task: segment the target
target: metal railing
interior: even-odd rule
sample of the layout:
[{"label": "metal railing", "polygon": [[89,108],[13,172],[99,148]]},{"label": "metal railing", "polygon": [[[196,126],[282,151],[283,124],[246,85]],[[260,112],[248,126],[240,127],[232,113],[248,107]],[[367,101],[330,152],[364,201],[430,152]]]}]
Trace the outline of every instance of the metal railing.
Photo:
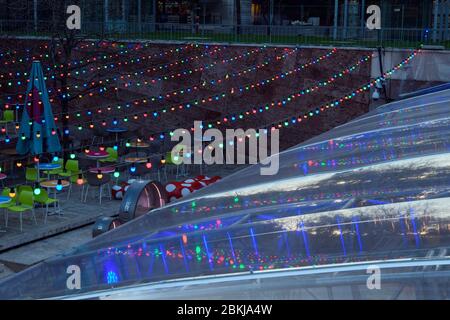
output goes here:
[{"label": "metal railing", "polygon": [[[324,45],[362,47],[373,47],[382,46],[386,47],[407,48],[417,47],[421,44],[434,45],[450,48],[450,30],[439,31],[409,28],[404,29],[396,28],[384,28],[380,30],[370,30],[359,27],[335,28],[331,26],[294,26],[226,25],[175,24],[165,23],[135,23],[125,22],[120,21],[111,21],[106,24],[102,22],[84,22],[80,33],[89,37],[109,39],[129,39],[208,42],[281,44],[292,45]],[[0,33],[4,36],[49,36],[62,30],[45,21],[40,21],[36,24],[32,21],[0,21]]]}]

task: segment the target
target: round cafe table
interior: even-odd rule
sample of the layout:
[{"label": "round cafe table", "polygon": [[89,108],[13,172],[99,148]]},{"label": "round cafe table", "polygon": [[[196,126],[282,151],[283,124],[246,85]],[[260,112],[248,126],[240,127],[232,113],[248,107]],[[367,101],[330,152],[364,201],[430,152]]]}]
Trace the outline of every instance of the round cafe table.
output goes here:
[{"label": "round cafe table", "polygon": [[98,173],[99,171],[103,174],[108,174],[116,172],[114,167],[97,167],[95,168],[91,168],[90,167],[89,172],[94,173]]},{"label": "round cafe table", "polygon": [[[3,204],[10,203],[12,199],[10,197],[6,196],[0,196],[0,204]],[[6,230],[0,230],[0,232],[6,232]]]},{"label": "round cafe table", "polygon": [[11,202],[11,198],[7,196],[0,196],[0,204],[5,204]]},{"label": "round cafe table", "polygon": [[134,141],[136,142],[131,142],[130,147],[135,148],[149,148],[150,146],[150,144],[145,142],[140,142]]},{"label": "round cafe table", "polygon": [[105,151],[92,151],[92,150],[87,153],[84,153],[84,154],[87,158],[96,160],[97,162],[96,166],[97,168],[100,167],[99,162],[99,160],[104,159],[109,157],[109,153]]},{"label": "round cafe table", "polygon": [[[40,163],[36,165],[36,167],[38,170],[39,171],[48,171],[48,180],[50,180],[50,171],[60,169],[61,167],[61,165],[57,163]],[[38,178],[40,178],[39,176]]]},{"label": "round cafe table", "polygon": [[[56,187],[58,183],[58,180],[48,180],[40,183],[40,185],[48,190],[49,190],[53,189],[54,197],[54,199],[57,199],[57,192]],[[66,188],[70,186],[70,182],[66,180],[61,180],[61,184],[63,188]],[[61,209],[59,204],[55,212],[56,213],[61,214]]]},{"label": "round cafe table", "polygon": [[134,141],[130,143],[130,147],[136,149],[136,157],[138,157],[138,149],[147,148],[151,147],[150,146],[150,144],[142,141]]},{"label": "round cafe table", "polygon": [[116,141],[117,143],[118,139],[120,133],[124,133],[128,131],[128,129],[123,127],[110,127],[112,128],[108,128],[106,131],[110,133],[114,133],[115,135]]},{"label": "round cafe table", "polygon": [[125,162],[128,163],[142,163],[147,162],[148,158],[140,157],[129,157],[125,159]]}]

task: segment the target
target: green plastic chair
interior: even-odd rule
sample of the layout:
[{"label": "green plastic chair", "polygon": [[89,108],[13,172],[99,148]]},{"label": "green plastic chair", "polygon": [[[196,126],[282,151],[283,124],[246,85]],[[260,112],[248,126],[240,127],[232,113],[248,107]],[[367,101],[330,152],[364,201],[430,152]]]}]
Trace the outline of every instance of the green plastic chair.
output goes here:
[{"label": "green plastic chair", "polygon": [[173,175],[174,168],[175,169],[176,167],[176,174],[175,172],[176,178],[174,179],[178,179],[179,176],[185,175],[185,166],[181,164],[177,163],[174,162],[172,158],[172,154],[171,152],[167,152],[164,158],[165,160],[164,166],[165,174],[167,177],[167,172],[169,169]]},{"label": "green plastic chair", "polygon": [[78,160],[67,160],[65,167],[65,171],[59,173],[59,176],[67,178],[70,178],[71,183],[72,182],[76,182],[76,180],[78,176],[81,172],[79,168],[79,164]]},{"label": "green plastic chair", "polygon": [[99,162],[106,163],[116,163],[118,160],[118,153],[114,148],[108,147],[106,150],[106,151],[109,155],[107,158],[99,160],[101,161]]},{"label": "green plastic chair", "polygon": [[5,110],[3,113],[3,118],[4,119],[0,120],[0,124],[6,124],[4,123],[14,122],[15,120],[14,111],[12,110]]},{"label": "green plastic chair", "polygon": [[35,168],[27,167],[26,170],[25,177],[27,182],[39,182],[45,180],[42,178],[38,178],[38,170]]},{"label": "green plastic chair", "polygon": [[49,211],[49,205],[54,204],[58,205],[58,211],[60,210],[59,203],[60,202],[56,199],[52,198],[49,197],[48,192],[44,189],[40,188],[40,194],[38,195],[34,194],[34,201],[44,206],[45,204],[46,210],[44,216],[44,223],[46,224]]},{"label": "green plastic chair", "polygon": [[50,163],[55,164],[59,164],[61,167],[59,169],[49,170],[43,171],[44,174],[49,175],[58,175],[63,172],[63,159],[58,159],[58,161],[53,161]]},{"label": "green plastic chair", "polygon": [[[5,224],[7,227],[7,213],[6,209],[14,205],[15,205],[15,203],[16,197],[13,197],[11,201],[7,203],[1,204],[0,205],[0,209],[3,209],[3,211],[5,215]],[[9,194],[11,189],[9,188],[4,188],[2,191],[2,196],[6,196],[9,197]]]},{"label": "green plastic chair", "polygon": [[[8,213],[9,211],[20,214],[20,230],[22,233],[23,229],[23,213],[29,211],[31,212],[36,225],[37,225],[37,222],[34,209],[34,204],[33,193],[28,191],[23,191],[19,194],[18,203],[19,204],[8,207],[7,209]],[[6,227],[8,222],[8,217],[6,217]]]},{"label": "green plastic chair", "polygon": [[[11,190],[11,188],[7,187],[8,188],[4,188],[2,191],[1,195],[4,196],[8,196],[8,198]],[[15,198],[16,197],[12,198],[15,199]]]},{"label": "green plastic chair", "polygon": [[[0,120],[0,125],[6,125],[5,128],[6,126],[6,130],[8,130],[8,126],[7,125],[10,123],[14,123],[15,119],[14,111],[12,110],[5,110],[3,113],[3,119]],[[7,134],[7,131],[6,132]]]},{"label": "green plastic chair", "polygon": [[167,152],[165,156],[165,164],[168,165],[174,165],[174,163],[172,159],[172,154],[171,152]]},{"label": "green plastic chair", "polygon": [[17,189],[17,193],[15,194],[20,195],[23,191],[24,193],[24,191],[33,193],[33,189],[32,187],[27,185],[22,185],[24,186],[19,186]]}]

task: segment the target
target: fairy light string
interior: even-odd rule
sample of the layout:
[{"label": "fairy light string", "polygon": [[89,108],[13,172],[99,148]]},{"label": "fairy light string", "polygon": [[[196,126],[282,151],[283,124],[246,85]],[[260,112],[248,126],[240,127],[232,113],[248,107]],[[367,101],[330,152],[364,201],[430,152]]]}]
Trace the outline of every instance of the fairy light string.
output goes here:
[{"label": "fairy light string", "polygon": [[[317,115],[321,112],[326,112],[329,108],[341,107],[348,101],[352,100],[359,94],[361,94],[369,90],[381,81],[385,81],[386,77],[389,77],[402,68],[418,55],[422,50],[415,50],[412,54],[388,71],[381,76],[354,90],[350,93],[340,98],[334,100],[319,107],[313,108],[296,116],[292,116],[266,125],[259,128],[262,129],[269,130],[280,129],[297,124],[301,124],[305,121]],[[156,133],[152,133],[149,138],[150,142],[156,139],[156,135],[161,141],[171,136],[173,129],[168,131],[166,130]],[[20,159],[24,159],[24,156],[17,161],[17,167],[21,167]],[[116,166],[120,167],[128,165],[127,163],[123,164],[121,163]],[[135,137],[127,139],[139,139],[143,137]],[[73,150],[64,150],[68,152]]]},{"label": "fairy light string", "polygon": [[[159,82],[171,80],[175,78],[179,78],[213,68],[220,63],[225,64],[234,62],[260,52],[266,49],[266,47],[263,47],[254,49],[238,55],[236,55],[230,58],[217,60],[207,65],[178,72],[170,75],[160,76],[146,81],[146,85],[152,86]],[[99,86],[99,91],[102,93],[108,91],[107,87],[118,81],[126,81],[130,79],[134,76],[142,75],[152,69],[147,69],[147,70],[115,76],[111,78],[101,79],[94,81],[86,82],[80,85],[67,86],[65,87],[66,91],[70,91],[76,89],[88,90]],[[84,94],[86,96],[92,97],[94,93],[93,92]],[[57,91],[58,95],[63,91],[60,87]],[[71,98],[72,96],[69,92],[65,98]],[[119,88],[117,87],[113,89],[116,93]],[[77,94],[78,98],[82,98],[83,95]],[[44,80],[48,80],[48,78],[44,76]],[[172,64],[177,65],[178,61]],[[54,75],[49,78],[54,79]],[[18,83],[23,84],[20,80]],[[52,103],[55,100],[51,99]],[[11,104],[18,104],[16,103],[8,103]],[[157,100],[154,98],[153,102]]]},{"label": "fairy light string", "polygon": [[[285,79],[286,75],[290,75],[296,72],[302,71],[321,62],[336,53],[337,49],[334,49],[321,56],[301,65],[294,69],[286,72],[280,75],[276,75],[266,80],[254,82],[241,86],[237,89],[232,88],[228,91],[197,99],[182,103],[179,103],[164,107],[152,110],[133,113],[123,116],[123,121],[128,123],[129,117],[135,117],[141,115],[146,119],[149,115],[154,119],[160,117],[166,113],[189,109],[193,107],[219,101],[239,93],[244,93],[270,84],[275,81]],[[156,97],[143,98],[120,104],[116,106],[117,111],[121,109],[125,106],[125,108],[129,108],[132,106],[140,106],[149,105],[156,101]],[[101,120],[92,120],[91,123],[102,123],[107,120],[103,119]],[[109,116],[107,119],[117,118],[119,116]],[[107,106],[109,112],[112,108],[111,106]],[[93,115],[92,111],[89,115]]]},{"label": "fairy light string", "polygon": [[[132,106],[137,106],[143,104],[147,104],[153,102],[159,101],[163,101],[171,97],[188,93],[198,90],[200,86],[196,85],[194,86],[185,88],[177,90],[167,93],[156,96],[143,98],[140,100],[135,100],[127,102],[124,102],[116,106],[116,109],[119,110],[125,106],[125,108]],[[237,77],[249,71],[249,67],[240,71],[236,72],[231,75],[226,75],[221,79],[213,80],[213,82],[219,84],[224,81],[231,80],[232,77]],[[304,66],[308,66],[316,63],[336,52],[332,50],[332,51],[323,56],[304,65]],[[275,59],[278,60],[283,59],[297,51],[297,48],[282,55],[277,56]],[[102,113],[106,109],[111,112],[112,106],[105,106],[96,108],[98,114]],[[82,110],[70,111],[65,117],[76,114],[80,118]],[[264,66],[270,63],[264,63],[250,69],[256,71],[260,69]],[[96,113],[88,110],[86,115],[93,115]],[[275,75],[276,79],[283,78],[282,76]],[[195,104],[196,100],[191,102],[187,102],[186,104],[192,103]],[[56,113],[55,116],[62,115],[62,113]],[[5,109],[9,109],[9,104],[7,104]],[[256,87],[252,84],[248,84],[248,86]],[[163,107],[160,111],[161,112],[165,111]]]},{"label": "fairy light string", "polygon": [[[162,64],[131,73],[118,75],[111,78],[100,79],[96,81],[89,82],[90,86],[97,85],[99,81],[105,82],[118,80],[160,71],[168,70],[174,67],[185,65],[194,61],[220,52],[227,48],[227,47],[220,48],[216,47],[209,51],[172,62]],[[189,69],[171,74],[153,78],[154,83],[182,77],[213,68],[215,66],[221,63],[223,64],[241,59],[260,52],[266,48],[265,45],[264,47],[253,49],[239,55],[234,56],[230,58],[217,60],[209,64],[197,68]],[[123,66],[128,66],[139,63],[144,63],[147,61],[151,60],[150,55],[137,58],[133,58],[128,61],[119,61],[115,63],[105,64],[98,66],[92,66],[70,72],[65,76],[72,77],[90,74],[97,71],[103,71],[108,69],[119,68]],[[0,88],[5,87],[11,87],[14,85],[13,81],[9,81],[6,86],[0,83]],[[52,80],[56,78],[57,74],[53,74],[48,77],[44,77],[44,80]],[[27,84],[29,78],[25,81],[16,81],[17,85]],[[52,71],[52,68],[47,67],[48,72]]]},{"label": "fairy light string", "polygon": [[[93,57],[69,61],[67,65],[69,68],[92,63],[103,63],[113,59],[121,58],[125,55],[131,54],[133,50],[122,50],[116,53],[103,54]],[[122,62],[122,61],[117,62],[117,65],[138,63],[153,59],[153,58],[162,57],[175,53],[185,52],[189,49],[194,47],[198,48],[200,46],[192,43],[187,45],[173,49],[169,49],[163,52],[132,58],[127,61]],[[29,72],[9,72],[9,73],[0,73],[0,79],[8,79],[14,77],[29,77]],[[19,61],[23,63],[44,58],[49,58],[49,54],[42,54],[33,57],[27,60],[20,58],[11,62]],[[61,64],[56,64],[52,66],[45,66],[43,67],[47,72],[56,71],[65,67]],[[77,71],[82,74],[94,71],[92,68],[85,68]],[[112,68],[111,64],[106,64],[103,68]]]}]

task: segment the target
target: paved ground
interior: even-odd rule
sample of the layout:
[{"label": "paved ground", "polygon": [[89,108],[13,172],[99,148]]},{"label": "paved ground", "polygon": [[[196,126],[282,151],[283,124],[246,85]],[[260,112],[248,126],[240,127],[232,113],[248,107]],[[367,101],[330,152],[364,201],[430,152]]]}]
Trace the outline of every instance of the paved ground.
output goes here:
[{"label": "paved ground", "polygon": [[113,215],[117,212],[120,206],[120,201],[112,201],[108,199],[103,199],[100,207],[98,199],[88,198],[86,203],[80,201],[80,191],[75,188],[69,200],[67,197],[67,193],[63,193],[57,196],[61,203],[62,215],[55,215],[49,216],[46,223],[44,223],[44,209],[40,208],[35,209],[37,225],[32,218],[31,213],[24,214],[23,219],[23,231],[20,231],[19,215],[10,212],[8,215],[8,227],[4,228],[5,223],[1,223],[0,227],[4,232],[0,232],[0,252],[34,241],[45,238],[92,223],[100,216],[104,215],[108,216]]},{"label": "paved ground", "polygon": [[91,224],[84,227],[70,231],[48,238],[25,245],[19,247],[0,254],[0,262],[12,262],[17,264],[29,266],[51,257],[62,253],[86,242],[92,239],[92,224]]}]

